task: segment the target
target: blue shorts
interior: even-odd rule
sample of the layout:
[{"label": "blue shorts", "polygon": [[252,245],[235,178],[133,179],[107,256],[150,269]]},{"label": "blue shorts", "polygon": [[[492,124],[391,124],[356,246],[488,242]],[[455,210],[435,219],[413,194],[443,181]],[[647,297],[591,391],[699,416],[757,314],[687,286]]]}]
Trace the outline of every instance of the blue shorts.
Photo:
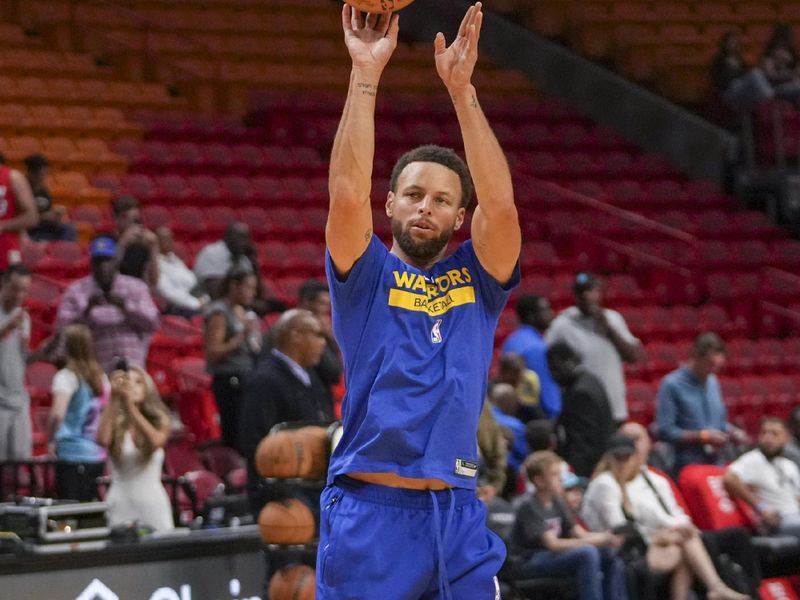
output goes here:
[{"label": "blue shorts", "polygon": [[502,540],[487,528],[485,507],[472,490],[458,488],[439,492],[406,490],[360,482],[341,475],[321,495],[320,540],[317,562],[316,600],[496,600],[500,597],[496,575],[505,560],[506,549]]}]

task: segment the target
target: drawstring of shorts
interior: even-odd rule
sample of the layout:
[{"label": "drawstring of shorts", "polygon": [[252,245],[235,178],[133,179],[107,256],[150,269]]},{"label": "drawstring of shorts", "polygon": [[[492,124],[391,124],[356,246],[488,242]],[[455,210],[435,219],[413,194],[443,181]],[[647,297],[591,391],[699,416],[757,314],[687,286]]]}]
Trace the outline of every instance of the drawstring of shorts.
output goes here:
[{"label": "drawstring of shorts", "polygon": [[444,541],[447,537],[454,516],[455,508],[455,495],[452,488],[448,488],[449,498],[449,504],[445,522],[444,529],[442,530],[438,499],[435,491],[429,490],[430,495],[433,503],[433,514],[435,533],[435,539],[438,562],[439,596],[444,600],[452,600],[446,566],[444,546]]}]

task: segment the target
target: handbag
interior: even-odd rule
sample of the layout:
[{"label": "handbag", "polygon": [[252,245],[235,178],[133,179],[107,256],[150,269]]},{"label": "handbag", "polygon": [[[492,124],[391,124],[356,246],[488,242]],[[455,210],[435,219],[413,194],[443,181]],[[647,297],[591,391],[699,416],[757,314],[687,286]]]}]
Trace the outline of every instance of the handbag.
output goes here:
[{"label": "handbag", "polygon": [[630,562],[646,557],[648,546],[647,542],[634,521],[629,520],[622,524],[612,529],[612,533],[622,536],[624,540],[622,547],[619,549],[619,553],[625,562]]}]

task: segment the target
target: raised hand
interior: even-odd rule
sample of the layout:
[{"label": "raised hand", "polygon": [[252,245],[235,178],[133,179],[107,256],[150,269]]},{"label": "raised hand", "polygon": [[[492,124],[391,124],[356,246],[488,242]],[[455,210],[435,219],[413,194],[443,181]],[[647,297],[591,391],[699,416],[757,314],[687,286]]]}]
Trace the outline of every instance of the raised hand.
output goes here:
[{"label": "raised hand", "polygon": [[354,8],[348,4],[344,4],[342,15],[342,20],[345,42],[352,60],[354,67],[374,70],[379,74],[387,64],[396,47],[399,28],[399,17],[390,13],[374,14],[365,13]]},{"label": "raised hand", "polygon": [[443,33],[437,33],[434,43],[435,49],[435,61],[438,74],[448,90],[458,90],[471,84],[471,79],[478,56],[478,44],[483,16],[482,3],[478,2],[468,9],[461,23],[457,36],[448,48]]}]

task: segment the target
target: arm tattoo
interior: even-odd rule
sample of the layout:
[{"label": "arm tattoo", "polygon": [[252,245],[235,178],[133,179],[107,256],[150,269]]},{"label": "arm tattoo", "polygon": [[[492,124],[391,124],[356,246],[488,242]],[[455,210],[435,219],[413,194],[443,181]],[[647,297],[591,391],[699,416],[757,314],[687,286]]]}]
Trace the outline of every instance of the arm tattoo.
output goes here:
[{"label": "arm tattoo", "polygon": [[476,108],[478,107],[478,104],[477,97],[474,95],[473,94],[470,104],[471,107]]},{"label": "arm tattoo", "polygon": [[364,237],[365,241],[369,242],[372,236],[372,231],[374,231],[370,228],[365,231]]},{"label": "arm tattoo", "polygon": [[360,89],[362,95],[376,96],[377,86],[369,83],[360,83],[360,82],[356,84],[358,89]]}]

